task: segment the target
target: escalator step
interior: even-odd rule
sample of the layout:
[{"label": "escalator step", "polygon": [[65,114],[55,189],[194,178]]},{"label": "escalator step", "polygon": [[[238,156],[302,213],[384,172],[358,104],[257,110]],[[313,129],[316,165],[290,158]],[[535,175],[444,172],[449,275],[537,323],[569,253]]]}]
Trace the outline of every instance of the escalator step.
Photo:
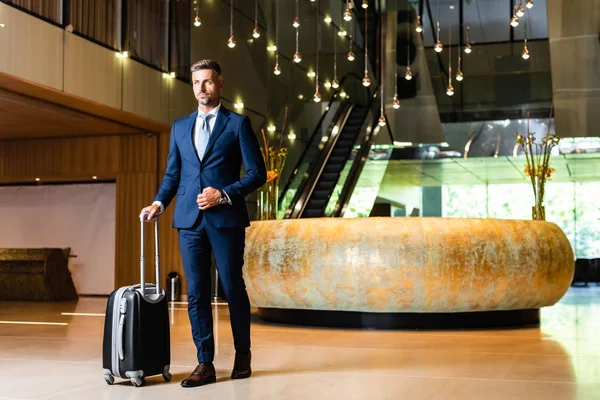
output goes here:
[{"label": "escalator step", "polygon": [[302,215],[302,218],[317,218],[321,216],[321,210],[310,210],[306,209]]},{"label": "escalator step", "polygon": [[311,197],[311,201],[314,200],[323,200],[328,199],[329,196],[331,192],[329,191],[331,190],[315,190],[312,195]]},{"label": "escalator step", "polygon": [[322,210],[326,207],[328,200],[328,199],[317,200],[313,200],[311,199],[307,205],[306,209],[309,210],[313,210],[315,209]]}]

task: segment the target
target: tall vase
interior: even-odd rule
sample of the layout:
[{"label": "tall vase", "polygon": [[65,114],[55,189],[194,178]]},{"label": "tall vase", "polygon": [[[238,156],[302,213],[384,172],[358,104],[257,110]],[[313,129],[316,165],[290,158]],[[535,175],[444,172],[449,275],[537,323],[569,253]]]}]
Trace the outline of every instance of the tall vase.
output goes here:
[{"label": "tall vase", "polygon": [[278,179],[273,179],[262,186],[259,190],[257,196],[257,220],[273,220],[277,219],[278,203]]},{"label": "tall vase", "polygon": [[536,189],[534,193],[534,198],[535,204],[532,208],[532,220],[540,220],[545,221],[545,206],[543,205],[544,197],[544,182],[540,180],[540,179],[537,175],[535,178],[535,185]]}]

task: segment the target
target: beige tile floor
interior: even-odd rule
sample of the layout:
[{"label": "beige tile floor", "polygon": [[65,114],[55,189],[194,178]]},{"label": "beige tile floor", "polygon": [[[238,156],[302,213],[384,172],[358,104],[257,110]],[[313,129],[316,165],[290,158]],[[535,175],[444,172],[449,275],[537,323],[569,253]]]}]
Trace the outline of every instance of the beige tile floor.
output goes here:
[{"label": "beige tile floor", "polygon": [[[77,304],[0,302],[0,399],[104,399],[108,400],[199,399],[304,399],[494,399],[600,399],[600,288],[594,285],[589,288],[572,288],[559,304],[542,310],[542,322],[540,328],[467,331],[391,331],[324,329],[271,325],[255,322],[252,328],[254,375],[248,380],[232,381],[228,378],[233,360],[232,340],[226,307],[218,306],[216,316],[217,353],[215,363],[219,379],[217,384],[191,389],[180,388],[180,382],[197,365],[185,308],[176,305],[171,310],[173,382],[165,384],[160,377],[149,378],[145,387],[135,388],[127,381],[117,379],[118,384],[110,387],[104,383],[100,359],[106,298],[82,298]],[[33,325],[6,323],[7,321],[36,322],[57,322],[65,325]],[[66,315],[62,313],[89,313],[93,315]]]}]

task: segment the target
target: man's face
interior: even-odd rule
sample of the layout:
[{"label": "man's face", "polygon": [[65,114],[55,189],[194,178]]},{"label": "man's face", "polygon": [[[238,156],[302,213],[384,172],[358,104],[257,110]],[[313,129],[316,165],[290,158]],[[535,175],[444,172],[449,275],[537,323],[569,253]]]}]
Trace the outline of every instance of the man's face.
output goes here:
[{"label": "man's face", "polygon": [[220,93],[225,81],[218,77],[217,73],[213,70],[209,69],[202,69],[204,70],[193,71],[192,76],[193,90],[198,103],[202,105],[217,105],[220,99]]}]

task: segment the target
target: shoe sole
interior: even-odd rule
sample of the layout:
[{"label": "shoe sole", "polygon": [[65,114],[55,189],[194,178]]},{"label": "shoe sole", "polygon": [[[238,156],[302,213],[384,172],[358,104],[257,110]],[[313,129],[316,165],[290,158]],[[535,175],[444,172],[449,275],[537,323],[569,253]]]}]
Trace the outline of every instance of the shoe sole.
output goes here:
[{"label": "shoe sole", "polygon": [[215,377],[211,377],[197,384],[191,385],[184,385],[182,382],[181,386],[185,388],[190,388],[204,386],[204,385],[216,383],[216,375]]},{"label": "shoe sole", "polygon": [[252,373],[251,370],[250,372],[243,374],[233,374],[231,375],[231,379],[245,379],[250,377]]}]

